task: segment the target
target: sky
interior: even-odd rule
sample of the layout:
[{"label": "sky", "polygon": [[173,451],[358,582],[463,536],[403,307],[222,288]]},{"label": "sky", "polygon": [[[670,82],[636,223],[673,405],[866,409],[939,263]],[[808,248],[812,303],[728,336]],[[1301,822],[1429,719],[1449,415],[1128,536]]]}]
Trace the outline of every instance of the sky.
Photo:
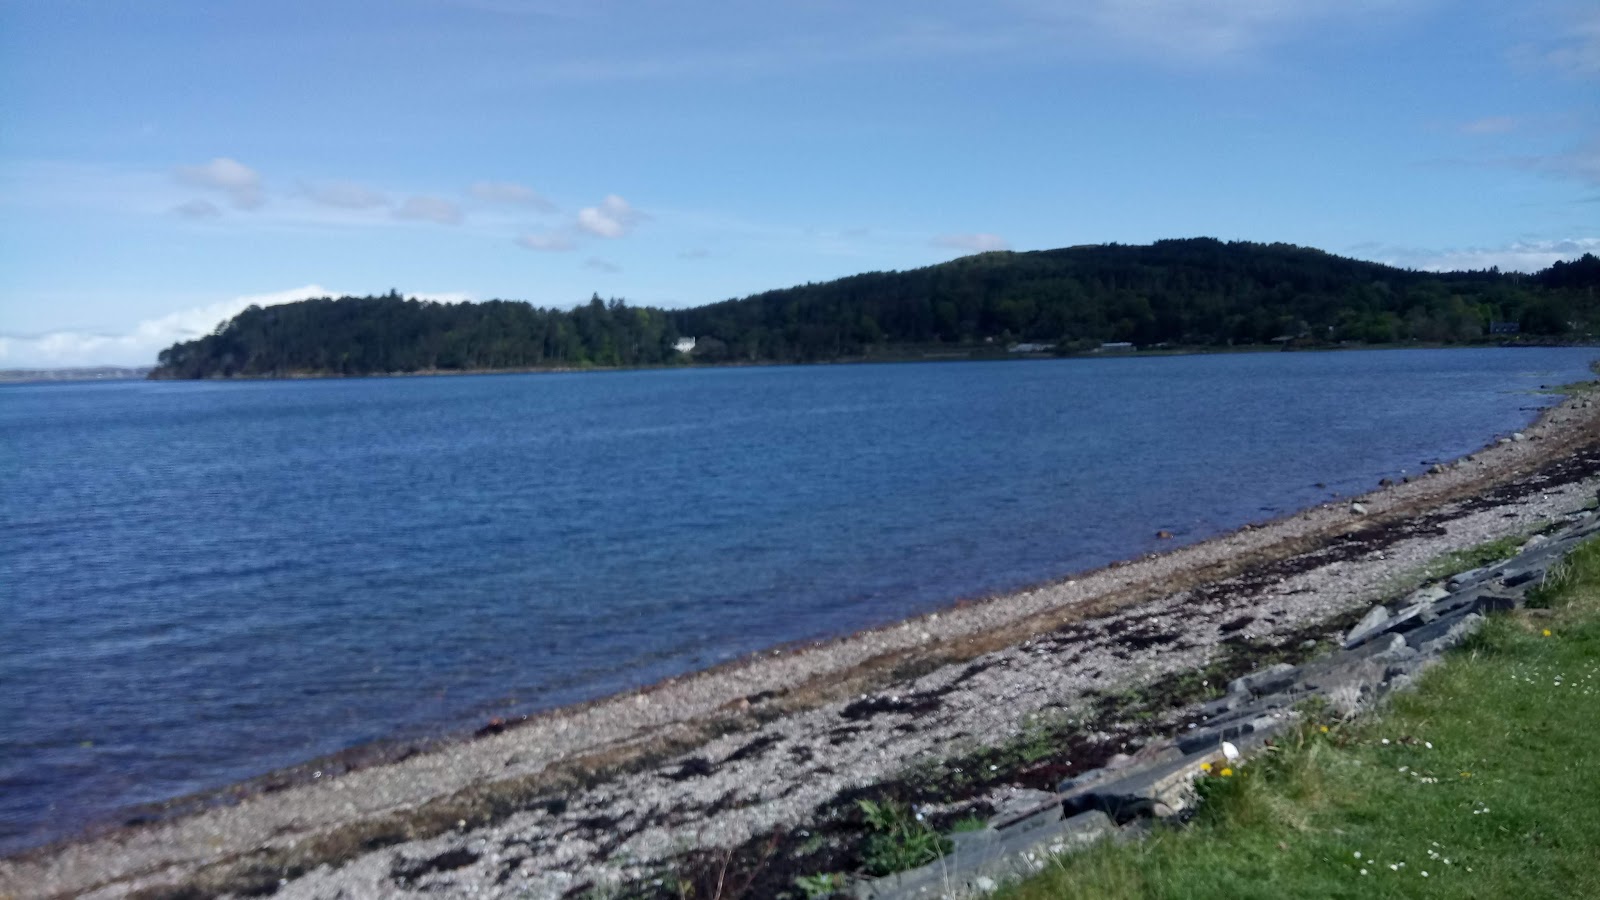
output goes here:
[{"label": "sky", "polygon": [[1214,0],[989,0],[678,0],[389,0],[385,2],[0,0],[0,368],[150,364],[163,346],[206,333],[245,306],[327,295],[399,292],[448,301],[503,298],[568,309],[596,293],[638,304],[687,306],[866,271],[914,268],[981,251],[1198,236],[1289,243],[1420,269],[1534,269],[1600,249],[1600,4],[1590,0]]}]

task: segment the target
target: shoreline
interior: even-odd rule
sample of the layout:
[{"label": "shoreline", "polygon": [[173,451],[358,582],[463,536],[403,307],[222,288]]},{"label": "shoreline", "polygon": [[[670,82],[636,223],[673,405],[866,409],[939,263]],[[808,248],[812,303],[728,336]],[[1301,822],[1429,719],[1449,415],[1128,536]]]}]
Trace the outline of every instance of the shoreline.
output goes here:
[{"label": "shoreline", "polygon": [[[1353,518],[1347,498],[1190,544],[1005,594],[964,601],[896,623],[827,640],[762,652],[631,691],[533,715],[498,729],[429,744],[424,750],[311,776],[327,757],[218,790],[163,803],[173,817],[137,826],[78,836],[0,859],[0,897],[36,876],[65,894],[105,887],[108,896],[237,863],[267,848],[313,842],[371,820],[436,819],[440,803],[467,794],[490,806],[497,793],[525,800],[551,780],[602,784],[727,735],[745,736],[781,719],[797,719],[884,684],[912,680],[1005,649],[1072,622],[1150,602],[1156,594],[1215,581],[1383,520],[1482,493],[1595,443],[1600,436],[1600,409],[1580,393],[1541,413],[1525,442],[1494,444],[1445,467],[1444,472],[1363,495],[1368,515]],[[317,851],[328,859],[356,857],[360,848],[340,850],[333,841]],[[399,837],[426,841],[428,827],[407,827]]]},{"label": "shoreline", "polygon": [[688,362],[656,365],[521,367],[485,369],[438,369],[347,374],[328,372],[300,372],[184,378],[159,374],[156,368],[139,380],[169,382],[242,382],[420,378],[544,374],[570,374],[798,367],[948,363],[1165,358],[1189,356],[1252,355],[1267,353],[1327,353],[1493,349],[1500,350],[1600,347],[1600,341],[1583,340],[1567,342],[1400,343],[1371,345],[1286,347],[1274,345],[1260,345],[1176,347],[1114,352],[1087,351],[1064,354],[1037,353],[1019,354],[976,347],[960,348],[939,354],[866,356],[807,361],[756,360],[700,363]]},{"label": "shoreline", "polygon": [[[1090,568],[1074,570],[1041,581],[942,600],[919,613],[870,623],[853,630],[821,637],[783,641],[719,662],[574,702],[486,718],[461,717],[405,735],[372,740],[287,763],[211,787],[172,797],[116,808],[69,833],[1,854],[0,860],[22,858],[114,835],[128,827],[141,827],[178,820],[215,809],[236,805],[245,800],[372,768],[393,765],[423,754],[444,752],[482,738],[607,705],[622,698],[653,693],[703,678],[730,676],[779,656],[828,652],[836,645],[870,639],[875,635],[971,607],[1005,602],[1009,599],[1072,584],[1075,579],[1092,578],[1135,563],[1166,556],[1259,529],[1266,529],[1322,507],[1350,502],[1367,494],[1334,495],[1316,506],[1294,509],[1276,516],[1194,538],[1170,541],[1154,552],[1142,552]],[[1527,427],[1531,432],[1563,404],[1559,403],[1541,409]],[[1561,394],[1558,385],[1530,393]],[[501,372],[445,373],[436,374],[506,374]]]}]

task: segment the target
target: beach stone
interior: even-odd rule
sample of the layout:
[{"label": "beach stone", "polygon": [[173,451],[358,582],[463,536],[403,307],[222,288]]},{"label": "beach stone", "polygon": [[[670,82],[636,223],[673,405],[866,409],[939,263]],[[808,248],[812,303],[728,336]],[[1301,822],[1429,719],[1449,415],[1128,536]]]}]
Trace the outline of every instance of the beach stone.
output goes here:
[{"label": "beach stone", "polygon": [[1508,588],[1513,588],[1525,585],[1532,586],[1533,582],[1543,579],[1546,570],[1538,565],[1523,569],[1511,569],[1502,573],[1500,580],[1502,585]]},{"label": "beach stone", "polygon": [[1457,646],[1478,630],[1484,623],[1484,617],[1475,613],[1469,613],[1454,624],[1441,636],[1420,643],[1419,650],[1424,656],[1434,656]]},{"label": "beach stone", "polygon": [[1526,435],[1520,432],[1516,432],[1511,435],[1511,440],[1514,442],[1522,442],[1526,440]]},{"label": "beach stone", "polygon": [[1461,572],[1449,577],[1446,582],[1446,587],[1453,592],[1482,580],[1490,574],[1490,567],[1482,567]]},{"label": "beach stone", "polygon": [[1219,749],[1223,741],[1232,741],[1237,743],[1247,736],[1261,731],[1276,730],[1282,720],[1271,716],[1255,716],[1250,718],[1221,725],[1217,727],[1194,731],[1182,736],[1178,740],[1178,748],[1186,754]]},{"label": "beach stone", "polygon": [[861,900],[898,900],[978,897],[993,891],[997,886],[1036,873],[1053,856],[1094,843],[1116,833],[1115,825],[1103,811],[1091,810],[1064,819],[1058,818],[1047,826],[1018,832],[973,832],[973,837],[957,843],[952,853],[923,867],[885,877],[858,881],[851,888],[852,895]]},{"label": "beach stone", "polygon": [[1009,789],[1001,796],[992,801],[996,811],[989,821],[990,827],[996,829],[1028,829],[1060,819],[1059,797],[1055,792],[1024,788]]},{"label": "beach stone", "polygon": [[1144,816],[1171,817],[1192,806],[1195,800],[1192,783],[1203,773],[1199,766],[1207,761],[1220,766],[1223,757],[1215,749],[1191,754],[1114,779],[1097,783],[1086,788],[1063,796],[1064,807],[1070,815],[1098,809],[1120,825]]},{"label": "beach stone", "polygon": [[1391,615],[1386,606],[1379,605],[1373,607],[1347,634],[1344,641],[1344,646],[1349,649],[1383,630]]},{"label": "beach stone", "polygon": [[1435,583],[1420,588],[1407,595],[1403,605],[1408,606],[1419,603],[1428,604],[1435,603],[1449,596],[1451,592],[1442,584]]},{"label": "beach stone", "polygon": [[1367,515],[1368,511],[1366,506],[1358,502],[1351,503],[1350,510],[1353,514],[1360,515]]},{"label": "beach stone", "polygon": [[1521,606],[1522,598],[1487,592],[1476,596],[1468,609],[1469,613],[1486,616],[1490,613],[1510,611]]},{"label": "beach stone", "polygon": [[1229,683],[1229,692],[1234,695],[1253,694],[1259,695],[1277,692],[1292,685],[1295,679],[1296,667],[1286,663],[1276,663],[1264,669],[1236,678]]}]

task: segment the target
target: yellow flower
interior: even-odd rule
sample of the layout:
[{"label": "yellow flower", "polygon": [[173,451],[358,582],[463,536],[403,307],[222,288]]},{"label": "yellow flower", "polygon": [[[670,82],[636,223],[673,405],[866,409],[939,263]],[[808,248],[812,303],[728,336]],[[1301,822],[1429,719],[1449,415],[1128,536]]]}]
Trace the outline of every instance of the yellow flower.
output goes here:
[{"label": "yellow flower", "polygon": [[1319,727],[1321,732],[1325,734],[1329,732],[1329,726],[1323,725]]},{"label": "yellow flower", "polygon": [[1471,773],[1467,771],[1463,771],[1459,773],[1460,777],[1467,778],[1471,778]]},{"label": "yellow flower", "polygon": [[1550,629],[1544,629],[1542,633],[1544,637],[1549,637],[1553,634]]},{"label": "yellow flower", "polygon": [[1223,777],[1231,777],[1233,773],[1232,767],[1224,767],[1219,774]]},{"label": "yellow flower", "polygon": [[1208,773],[1212,770],[1213,766],[1210,762],[1203,762],[1200,766],[1201,770]]}]

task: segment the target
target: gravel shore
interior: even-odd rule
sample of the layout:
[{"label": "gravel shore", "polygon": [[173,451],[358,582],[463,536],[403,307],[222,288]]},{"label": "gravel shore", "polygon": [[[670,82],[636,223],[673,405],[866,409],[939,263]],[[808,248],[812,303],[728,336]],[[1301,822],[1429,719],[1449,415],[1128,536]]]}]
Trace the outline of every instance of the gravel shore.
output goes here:
[{"label": "gravel shore", "polygon": [[[300,771],[236,802],[0,860],[0,897],[202,896],[270,892],[285,898],[384,897],[417,894],[548,898],[664,877],[720,848],[729,852],[806,829],[853,792],[900,776],[907,768],[1016,738],[1034,715],[1087,716],[1098,698],[1211,664],[1225,649],[1313,635],[1412,581],[1427,560],[1509,534],[1522,533],[1585,506],[1600,483],[1600,408],[1581,394],[1550,410],[1520,440],[1507,439],[1413,482],[1386,487],[1351,503],[1323,506],[1194,545],[814,646],[781,650],[608,699],[492,728],[476,738],[367,768]],[[1131,750],[1125,734],[1101,733],[1093,753]],[[986,786],[988,798],[1026,782],[1026,773],[999,773],[1010,780]]]}]

